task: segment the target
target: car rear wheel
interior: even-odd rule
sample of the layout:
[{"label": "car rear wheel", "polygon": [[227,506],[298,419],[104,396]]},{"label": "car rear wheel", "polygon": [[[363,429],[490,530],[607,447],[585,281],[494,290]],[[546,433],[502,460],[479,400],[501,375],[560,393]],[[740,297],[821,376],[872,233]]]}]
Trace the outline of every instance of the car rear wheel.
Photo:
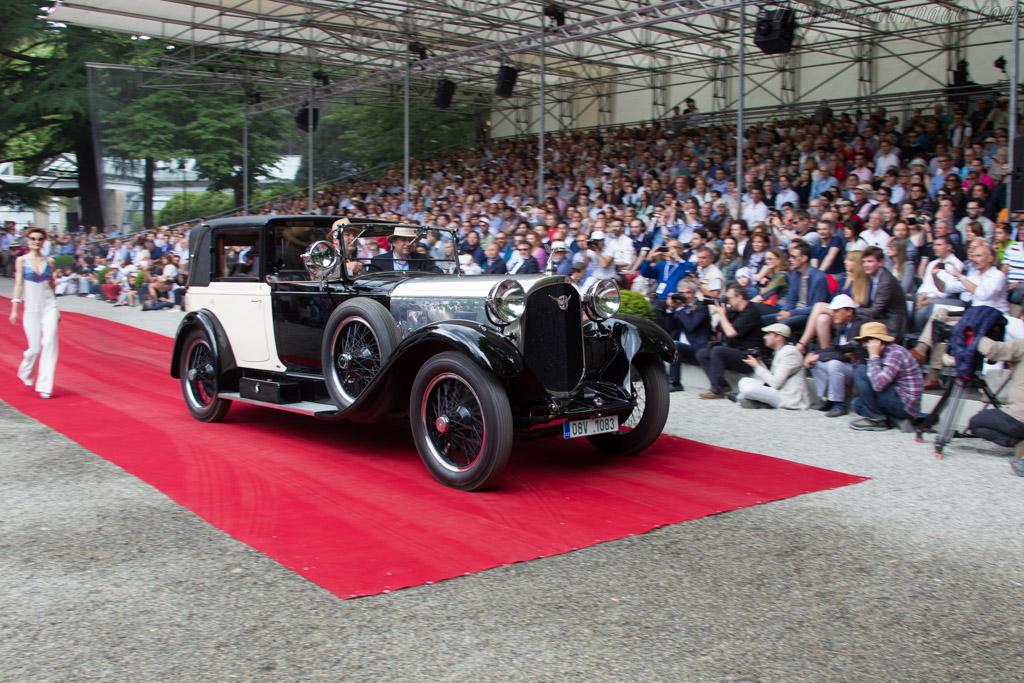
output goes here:
[{"label": "car rear wheel", "polygon": [[637,404],[632,412],[622,420],[619,432],[586,437],[598,450],[621,455],[634,455],[648,448],[662,433],[667,419],[669,404],[669,389],[667,377],[662,363],[658,360],[645,357],[633,361],[630,369],[632,389]]},{"label": "car rear wheel", "polygon": [[443,484],[460,490],[473,491],[489,486],[502,472],[508,462],[513,440],[513,425],[507,394],[498,380],[460,353],[446,352],[433,357],[422,366],[415,379],[411,393],[410,414],[414,439],[421,458],[432,475]]},{"label": "car rear wheel", "polygon": [[340,408],[345,409],[353,404],[379,372],[381,367],[397,346],[399,341],[395,322],[386,308],[377,302],[367,299],[352,299],[339,306],[331,315],[325,329],[322,351],[322,365],[326,387],[331,397]]},{"label": "car rear wheel", "polygon": [[217,397],[220,387],[220,382],[217,373],[217,360],[212,345],[203,331],[194,330],[189,332],[182,347],[179,363],[182,391],[187,407],[194,418],[200,421],[212,423],[222,421],[232,402]]}]

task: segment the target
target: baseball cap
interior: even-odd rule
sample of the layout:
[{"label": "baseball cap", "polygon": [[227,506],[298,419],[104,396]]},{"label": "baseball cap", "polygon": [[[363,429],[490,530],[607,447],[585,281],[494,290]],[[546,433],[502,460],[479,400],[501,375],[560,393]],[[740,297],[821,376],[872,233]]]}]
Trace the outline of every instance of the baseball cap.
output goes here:
[{"label": "baseball cap", "polygon": [[852,308],[856,309],[857,305],[853,299],[848,295],[844,294],[840,294],[835,296],[827,308],[830,310],[837,310],[845,308]]},{"label": "baseball cap", "polygon": [[599,230],[594,230],[590,235],[590,239],[595,240],[601,240],[605,239],[605,235],[603,231]]},{"label": "baseball cap", "polygon": [[780,323],[774,323],[762,328],[762,332],[770,332],[778,334],[786,338],[789,338],[791,334],[791,328],[787,325]]}]

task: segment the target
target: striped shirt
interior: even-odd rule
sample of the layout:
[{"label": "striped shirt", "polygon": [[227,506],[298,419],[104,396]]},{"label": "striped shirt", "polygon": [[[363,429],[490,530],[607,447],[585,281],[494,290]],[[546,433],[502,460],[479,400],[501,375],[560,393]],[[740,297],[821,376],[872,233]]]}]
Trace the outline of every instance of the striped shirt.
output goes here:
[{"label": "striped shirt", "polygon": [[922,374],[918,363],[903,346],[891,342],[885,348],[881,356],[868,359],[867,372],[872,388],[879,393],[895,382],[895,391],[910,416],[919,415],[923,385]]},{"label": "striped shirt", "polygon": [[1003,256],[1002,263],[1008,269],[1006,274],[1008,282],[1019,282],[1024,281],[1024,243],[1020,242],[1015,242],[1006,249]]}]

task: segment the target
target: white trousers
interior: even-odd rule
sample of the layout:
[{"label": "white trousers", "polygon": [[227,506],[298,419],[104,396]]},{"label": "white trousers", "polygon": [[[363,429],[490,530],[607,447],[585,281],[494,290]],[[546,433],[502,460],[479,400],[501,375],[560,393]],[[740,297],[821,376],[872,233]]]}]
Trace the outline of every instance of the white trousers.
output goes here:
[{"label": "white trousers", "polygon": [[781,403],[781,395],[779,391],[765,384],[761,380],[751,377],[744,377],[739,379],[737,398],[739,400],[744,398],[758,401],[769,405],[773,408],[778,408]]},{"label": "white trousers", "polygon": [[57,331],[60,311],[55,307],[50,307],[41,311],[24,311],[23,316],[23,327],[30,347],[25,351],[17,375],[27,385],[31,386],[34,380],[35,390],[40,393],[51,394],[53,389],[55,369],[58,356],[58,346]]}]

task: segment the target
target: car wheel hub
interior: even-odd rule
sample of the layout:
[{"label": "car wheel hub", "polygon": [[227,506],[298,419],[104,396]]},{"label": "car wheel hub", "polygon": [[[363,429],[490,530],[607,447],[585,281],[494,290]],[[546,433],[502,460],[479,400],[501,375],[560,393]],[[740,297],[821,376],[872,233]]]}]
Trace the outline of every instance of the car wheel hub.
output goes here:
[{"label": "car wheel hub", "polygon": [[447,432],[450,422],[447,416],[442,415],[437,418],[435,422],[435,428],[439,434],[444,434]]}]

